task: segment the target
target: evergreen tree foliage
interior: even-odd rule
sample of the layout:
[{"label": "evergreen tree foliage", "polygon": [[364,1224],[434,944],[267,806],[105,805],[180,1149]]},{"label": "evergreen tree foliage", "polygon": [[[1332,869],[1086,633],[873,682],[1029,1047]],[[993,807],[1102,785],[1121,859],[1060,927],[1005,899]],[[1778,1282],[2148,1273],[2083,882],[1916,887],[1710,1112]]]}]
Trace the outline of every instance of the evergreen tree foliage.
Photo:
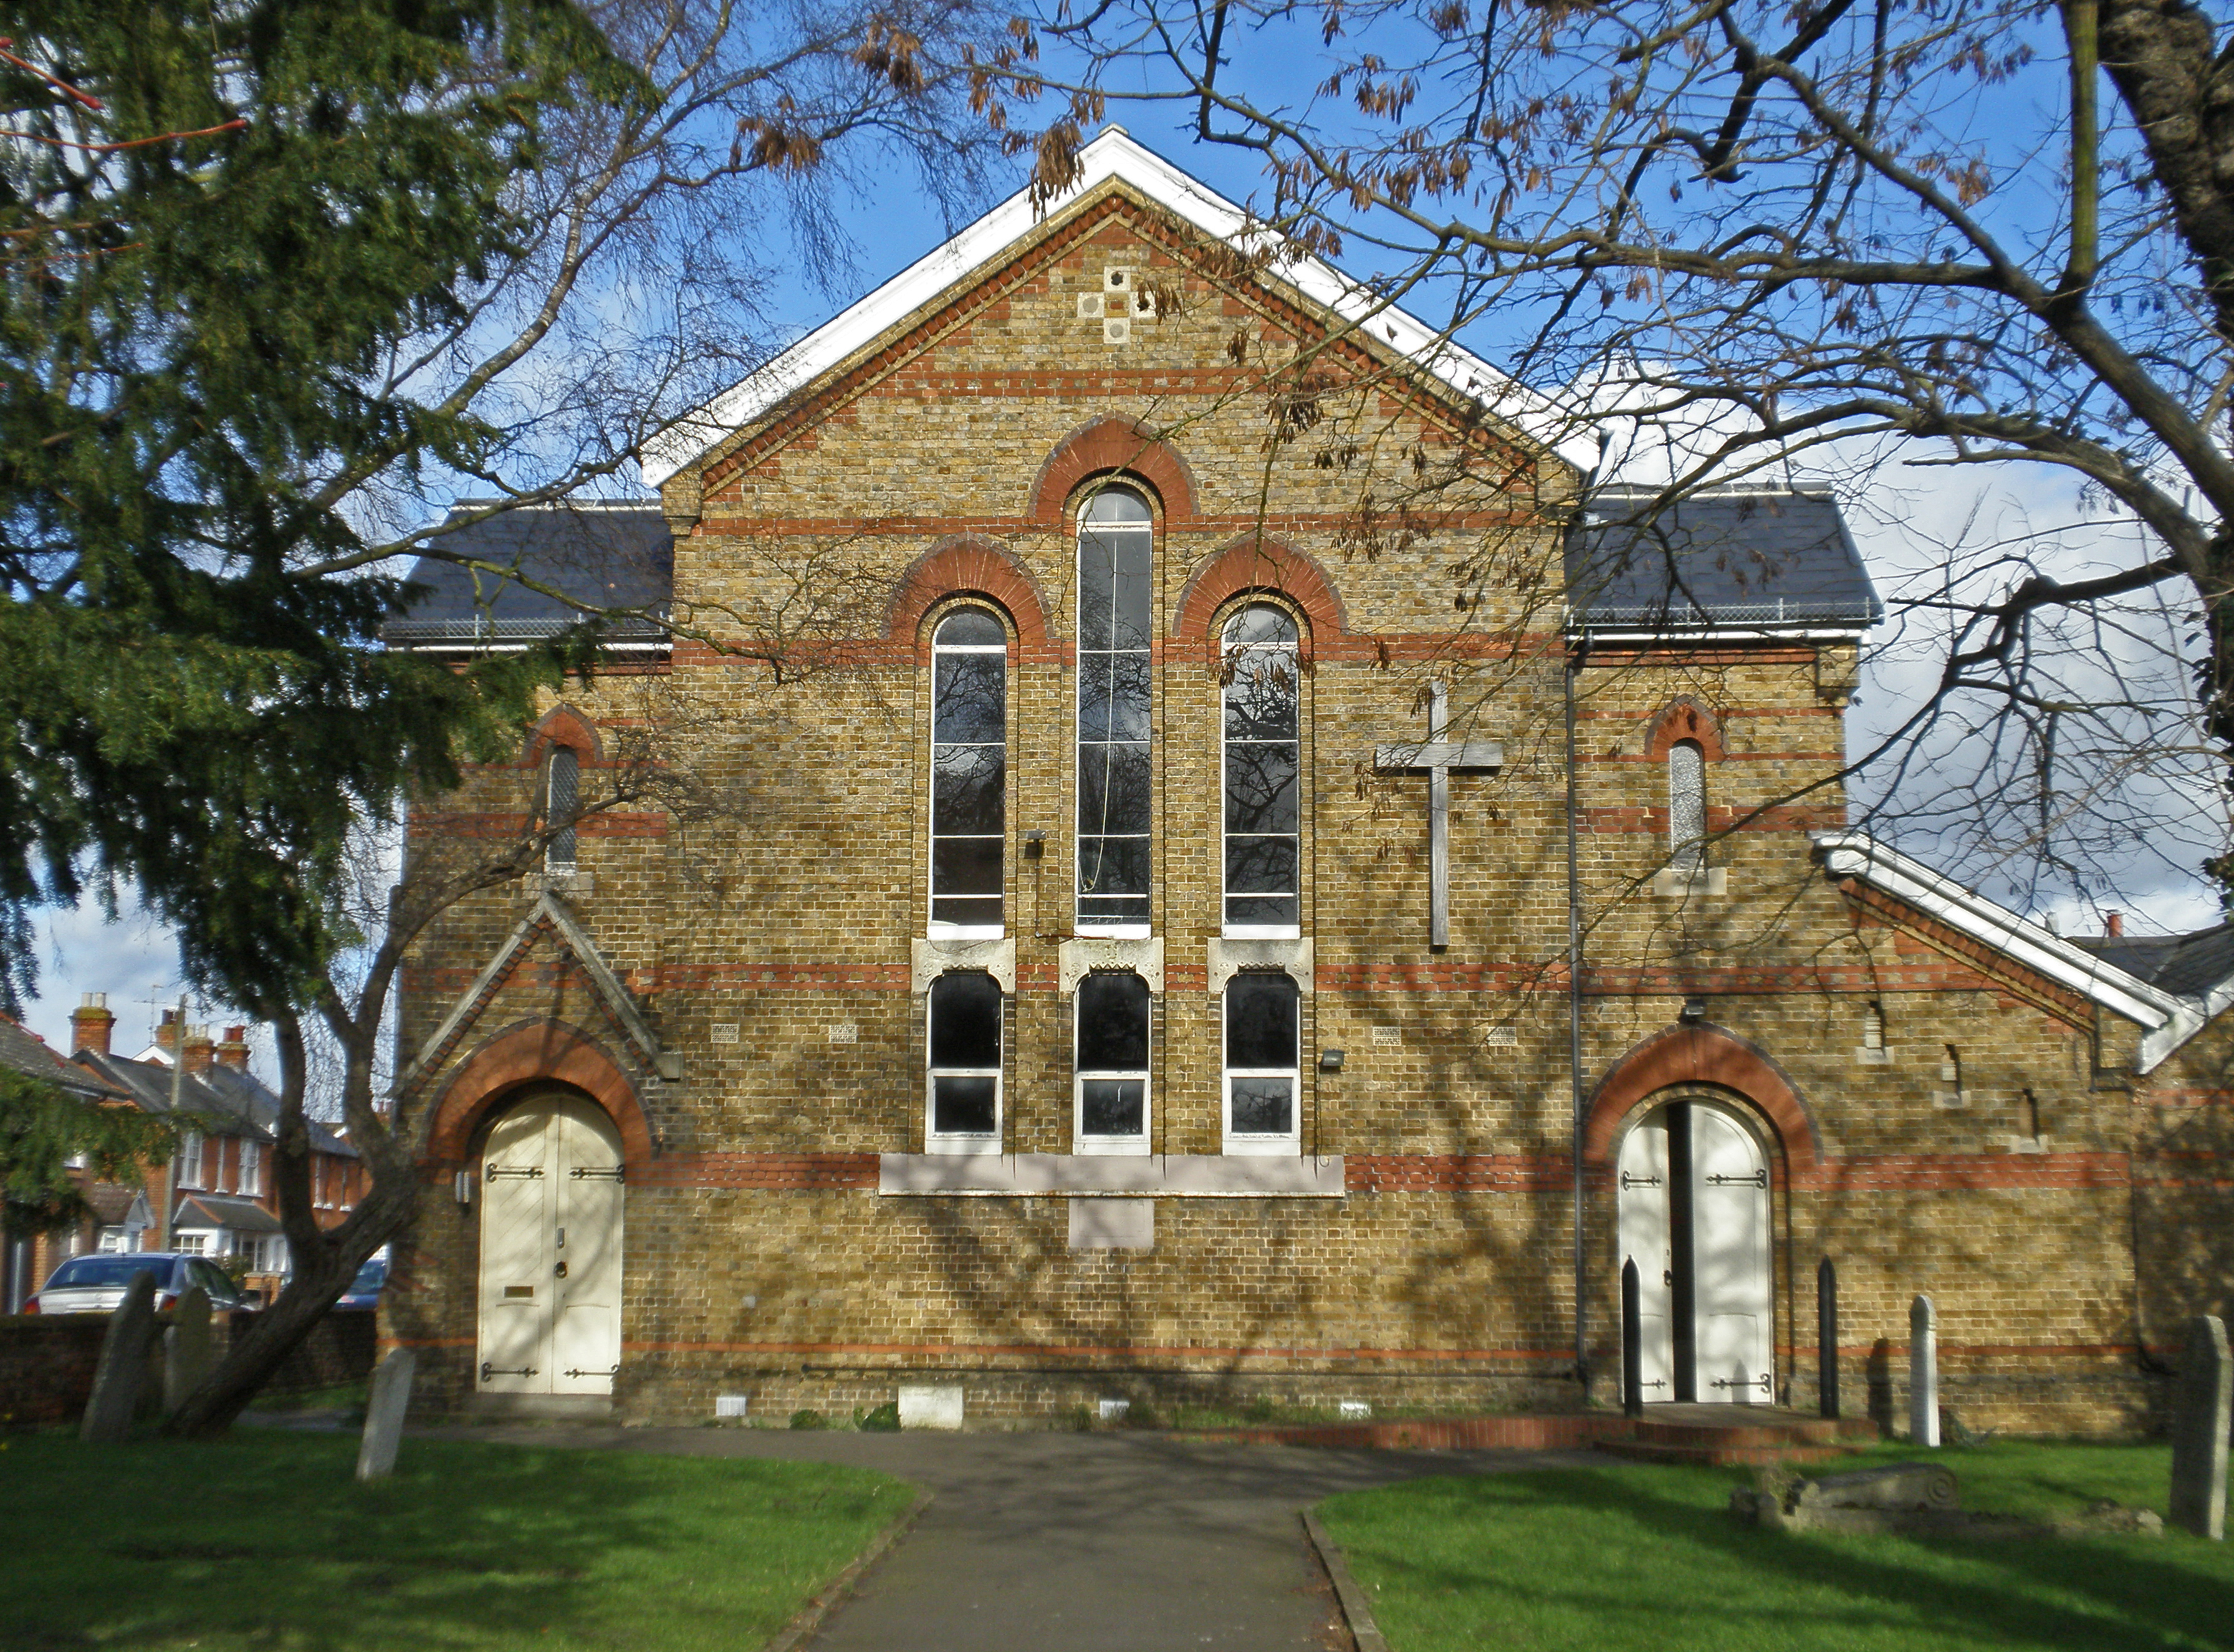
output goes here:
[{"label": "evergreen tree foliage", "polygon": [[166,1121],[132,1107],[98,1105],[72,1096],[54,1082],[0,1066],[0,1229],[13,1238],[75,1226],[90,1214],[83,1192],[83,1178],[106,1182],[134,1179],[139,1165],[159,1162],[172,1150],[175,1133]]}]

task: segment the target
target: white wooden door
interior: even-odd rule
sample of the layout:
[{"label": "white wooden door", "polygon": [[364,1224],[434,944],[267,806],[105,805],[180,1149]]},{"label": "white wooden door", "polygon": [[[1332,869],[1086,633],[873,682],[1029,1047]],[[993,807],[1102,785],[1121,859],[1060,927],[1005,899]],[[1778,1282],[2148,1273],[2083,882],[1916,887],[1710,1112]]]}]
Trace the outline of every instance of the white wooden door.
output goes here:
[{"label": "white wooden door", "polygon": [[1664,1113],[1655,1112],[1630,1129],[1622,1146],[1617,1169],[1617,1201],[1620,1254],[1617,1260],[1617,1290],[1621,1264],[1633,1258],[1637,1265],[1640,1288],[1640,1361],[1642,1393],[1647,1401],[1672,1398],[1673,1346],[1671,1311],[1672,1275],[1668,1175],[1668,1141]]},{"label": "white wooden door", "polygon": [[482,1392],[526,1394],[610,1394],[619,1356],[623,1192],[618,1137],[600,1109],[575,1097],[551,1097],[526,1101],[492,1127],[482,1160],[477,1386]]},{"label": "white wooden door", "polygon": [[1768,1175],[1757,1138],[1728,1113],[1706,1104],[1692,1107],[1695,1172],[1694,1216],[1696,1287],[1698,1394],[1699,1401],[1772,1404],[1774,1399],[1771,1335],[1773,1322]]}]

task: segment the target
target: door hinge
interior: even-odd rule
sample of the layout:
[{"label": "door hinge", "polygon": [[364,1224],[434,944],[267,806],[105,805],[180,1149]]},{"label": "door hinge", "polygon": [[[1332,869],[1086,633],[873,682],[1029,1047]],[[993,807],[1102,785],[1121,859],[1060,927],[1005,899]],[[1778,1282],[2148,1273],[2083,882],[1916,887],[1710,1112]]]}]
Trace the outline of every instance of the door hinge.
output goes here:
[{"label": "door hinge", "polygon": [[500,1368],[493,1367],[493,1362],[484,1361],[480,1368],[480,1379],[485,1384],[495,1374],[514,1374],[528,1377],[537,1374],[538,1368]]},{"label": "door hinge", "polygon": [[505,1179],[540,1179],[544,1174],[541,1166],[500,1166],[492,1160],[485,1170],[485,1179],[492,1181]]},{"label": "door hinge", "polygon": [[576,1166],[570,1171],[570,1179],[574,1180],[596,1179],[608,1179],[617,1183],[624,1180],[624,1166],[617,1166],[607,1168]]},{"label": "door hinge", "polygon": [[1744,1175],[1733,1176],[1718,1173],[1709,1175],[1704,1179],[1708,1185],[1715,1186],[1751,1185],[1765,1189],[1768,1186],[1767,1171],[1763,1168]]},{"label": "door hinge", "polygon": [[1659,1176],[1632,1176],[1630,1172],[1622,1172],[1619,1178],[1619,1185],[1624,1192],[1633,1187],[1657,1187],[1662,1185]]},{"label": "door hinge", "polygon": [[585,1377],[615,1377],[621,1368],[617,1365],[604,1370],[570,1369],[561,1374],[566,1378],[576,1379]]}]

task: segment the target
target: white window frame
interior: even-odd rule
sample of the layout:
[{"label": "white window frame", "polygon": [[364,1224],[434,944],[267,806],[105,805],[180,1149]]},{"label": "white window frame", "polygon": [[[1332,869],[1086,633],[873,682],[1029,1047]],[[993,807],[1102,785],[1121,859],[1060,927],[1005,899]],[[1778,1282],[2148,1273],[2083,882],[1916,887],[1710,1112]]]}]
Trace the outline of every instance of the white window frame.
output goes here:
[{"label": "white window frame", "polygon": [[[1091,974],[1081,978],[1078,989],[1073,994],[1073,1059],[1074,1082],[1073,1152],[1081,1156],[1145,1156],[1149,1153],[1153,1124],[1153,1087],[1151,1074],[1153,1062],[1156,1014],[1155,996],[1152,991],[1146,994],[1147,1026],[1143,1063],[1138,1069],[1081,1069],[1078,1064],[1079,1033],[1078,1019],[1085,988],[1095,976]],[[1142,1086],[1141,1129],[1136,1135],[1088,1135],[1084,1126],[1084,1087],[1089,1078],[1101,1081],[1138,1081]],[[1147,983],[1134,971],[1119,971],[1141,982],[1144,989]]]},{"label": "white window frame", "polygon": [[179,1149],[177,1181],[180,1187],[207,1191],[203,1179],[205,1172],[205,1141],[200,1133],[188,1130],[181,1139]]},{"label": "white window frame", "polygon": [[[1009,861],[1006,802],[1008,792],[1006,737],[1010,695],[1009,676],[1010,642],[1006,624],[998,613],[981,603],[963,603],[941,614],[932,630],[931,674],[933,705],[931,723],[932,760],[927,778],[924,806],[930,847],[925,867],[925,912],[935,913],[937,846],[939,840],[936,829],[937,754],[941,743],[937,739],[937,691],[938,662],[942,655],[998,655],[1003,662],[1002,680],[1003,741],[1003,806],[1001,839],[1001,922],[992,924],[957,924],[927,915],[927,934],[950,939],[1003,939],[1007,936]],[[983,613],[1003,629],[1003,642],[998,644],[941,644],[937,637],[950,620],[963,613]]]},{"label": "white window frame", "polygon": [[121,1225],[101,1227],[96,1237],[95,1250],[96,1254],[129,1254],[134,1249],[130,1230]]},{"label": "white window frame", "polygon": [[1150,582],[1149,643],[1140,650],[1088,650],[1084,646],[1085,630],[1082,617],[1077,630],[1080,640],[1074,652],[1075,682],[1070,736],[1074,760],[1073,904],[1075,934],[1087,937],[1145,938],[1152,935],[1155,916],[1153,882],[1156,793],[1151,779],[1148,826],[1144,839],[1149,846],[1149,889],[1145,892],[1146,915],[1135,922],[1082,914],[1085,821],[1082,817],[1084,787],[1075,766],[1082,761],[1082,714],[1087,680],[1085,661],[1088,653],[1108,652],[1113,659],[1137,651],[1149,665],[1149,773],[1153,777],[1155,761],[1155,681],[1153,669],[1155,535],[1154,505],[1146,491],[1127,480],[1114,480],[1094,486],[1080,502],[1072,545],[1074,590],[1083,595],[1083,542],[1088,530],[1088,514],[1095,498],[1106,493],[1120,493],[1136,499],[1148,513],[1149,519],[1141,523],[1103,522],[1091,525],[1097,535],[1140,533],[1147,539]]},{"label": "white window frame", "polygon": [[245,1139],[240,1145],[237,1179],[239,1192],[243,1196],[261,1197],[264,1192],[264,1161],[261,1143]]},{"label": "white window frame", "polygon": [[[1229,1060],[1230,1028],[1229,1006],[1225,993],[1220,996],[1218,1013],[1221,1065],[1221,1120],[1224,1152],[1229,1156],[1295,1156],[1301,1152],[1301,1125],[1304,1102],[1301,1057],[1303,1022],[1301,996],[1291,977],[1284,976],[1296,997],[1296,1054],[1292,1066],[1233,1068]],[[1233,1128],[1232,1093],[1234,1079],[1285,1077],[1291,1082],[1291,1129],[1284,1133],[1239,1133]],[[1268,978],[1262,974],[1237,974],[1227,983],[1227,994],[1236,984]]]},{"label": "white window frame", "polygon": [[175,1231],[173,1235],[173,1249],[180,1254],[197,1256],[210,1255],[209,1244],[212,1236],[210,1231],[194,1230]]},{"label": "white window frame", "polygon": [[[1229,616],[1220,629],[1221,663],[1241,655],[1260,656],[1284,651],[1288,657],[1296,708],[1297,805],[1297,888],[1293,897],[1298,918],[1292,924],[1232,923],[1227,917],[1231,893],[1226,889],[1227,752],[1225,687],[1220,689],[1218,710],[1218,755],[1217,775],[1219,832],[1218,859],[1221,935],[1232,939],[1297,939],[1301,937],[1302,885],[1301,851],[1304,775],[1302,761],[1301,628],[1294,615],[1277,604],[1251,600]],[[1261,607],[1279,615],[1297,635],[1287,643],[1228,644],[1225,635],[1247,612]]]},{"label": "white window frame", "polygon": [[[942,975],[924,995],[925,1073],[924,1097],[925,1152],[935,1153],[974,1154],[998,1153],[1005,1126],[1006,995],[998,995],[996,1061],[991,1067],[933,1066],[931,1060],[934,1002],[938,983],[954,975],[984,974],[988,972],[957,970]],[[995,1110],[990,1133],[939,1132],[937,1128],[937,1081],[941,1077],[992,1077]],[[992,980],[997,992],[1000,983]]]}]

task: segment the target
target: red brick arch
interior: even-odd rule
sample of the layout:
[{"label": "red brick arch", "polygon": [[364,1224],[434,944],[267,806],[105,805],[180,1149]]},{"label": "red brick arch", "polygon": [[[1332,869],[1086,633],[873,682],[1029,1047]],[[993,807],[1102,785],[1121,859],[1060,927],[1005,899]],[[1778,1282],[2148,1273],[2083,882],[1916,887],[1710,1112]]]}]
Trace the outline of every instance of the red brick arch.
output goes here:
[{"label": "red brick arch", "polygon": [[996,541],[976,535],[957,535],[940,540],[917,559],[902,577],[887,614],[887,638],[910,646],[928,641],[918,635],[924,617],[933,605],[950,597],[967,594],[984,597],[1005,610],[1015,625],[1021,645],[1030,649],[1046,644],[1048,634],[1045,606],[1038,584],[1027,568]]},{"label": "red brick arch", "polygon": [[602,757],[602,742],[593,722],[571,705],[560,703],[540,719],[531,735],[523,761],[525,767],[538,766],[552,748],[562,747],[573,750],[579,760],[585,764],[597,762]]},{"label": "red brick arch", "polygon": [[1605,1075],[1590,1105],[1584,1133],[1584,1162],[1603,1168],[1610,1166],[1615,1140],[1623,1120],[1639,1103],[1669,1087],[1693,1084],[1711,1086],[1731,1093],[1751,1103],[1769,1121],[1781,1140],[1789,1169],[1795,1177],[1813,1172],[1820,1160],[1820,1144],[1813,1121],[1786,1074],[1757,1047],[1718,1027],[1698,1025],[1671,1028],[1636,1045]]},{"label": "red brick arch", "polygon": [[1252,532],[1241,536],[1211,557],[1191,578],[1179,599],[1172,634],[1182,639],[1208,639],[1219,609],[1231,598],[1247,592],[1262,591],[1284,596],[1304,612],[1317,638],[1329,639],[1347,630],[1346,615],[1337,593],[1315,560],[1293,545]]},{"label": "red brick arch", "polygon": [[1159,496],[1166,527],[1193,518],[1199,511],[1198,493],[1190,467],[1178,451],[1144,422],[1110,415],[1088,422],[1060,443],[1044,462],[1032,486],[1029,511],[1030,519],[1052,526],[1061,525],[1072,494],[1084,481],[1120,471],[1145,483]]},{"label": "red brick arch", "polygon": [[648,1167],[654,1148],[649,1124],[628,1074],[600,1044],[573,1026],[552,1018],[519,1022],[483,1042],[451,1077],[432,1112],[427,1154],[429,1169],[446,1172],[463,1165],[480,1125],[522,1090],[538,1084],[564,1085],[585,1093],[605,1111],[621,1134],[624,1163],[632,1170]]},{"label": "red brick arch", "polygon": [[1663,761],[1674,745],[1687,739],[1698,744],[1706,761],[1719,761],[1726,755],[1720,722],[1712,711],[1696,700],[1685,695],[1672,702],[1656,715],[1649,728],[1646,754],[1655,761]]}]

